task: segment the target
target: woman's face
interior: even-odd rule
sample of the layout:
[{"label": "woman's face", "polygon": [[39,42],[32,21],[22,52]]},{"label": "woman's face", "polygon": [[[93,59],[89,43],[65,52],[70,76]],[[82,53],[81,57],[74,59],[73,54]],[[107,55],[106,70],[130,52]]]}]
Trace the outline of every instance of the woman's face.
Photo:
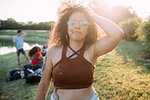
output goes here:
[{"label": "woman's face", "polygon": [[72,14],[69,19],[67,23],[68,25],[68,30],[69,40],[72,41],[84,41],[85,37],[86,37],[89,23],[88,22],[86,18],[83,13],[79,12],[76,12]]}]

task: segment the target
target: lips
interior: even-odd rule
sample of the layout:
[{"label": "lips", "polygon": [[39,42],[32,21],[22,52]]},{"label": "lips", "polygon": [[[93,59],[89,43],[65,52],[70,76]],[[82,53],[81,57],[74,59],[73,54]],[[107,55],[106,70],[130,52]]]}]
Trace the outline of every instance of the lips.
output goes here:
[{"label": "lips", "polygon": [[73,30],[74,33],[82,33],[78,30]]}]

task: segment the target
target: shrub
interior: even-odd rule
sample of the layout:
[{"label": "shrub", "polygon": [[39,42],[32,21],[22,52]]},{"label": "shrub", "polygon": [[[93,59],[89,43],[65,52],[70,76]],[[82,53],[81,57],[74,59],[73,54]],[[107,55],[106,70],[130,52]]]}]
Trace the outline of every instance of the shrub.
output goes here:
[{"label": "shrub", "polygon": [[136,41],[137,37],[135,34],[137,28],[142,22],[142,20],[140,18],[136,17],[137,18],[133,18],[127,19],[119,23],[119,24],[124,31],[125,35],[124,33],[124,39],[127,41]]},{"label": "shrub", "polygon": [[141,24],[137,29],[136,32],[135,36],[138,36],[137,40],[144,41],[150,41],[150,17],[149,15],[149,19]]}]

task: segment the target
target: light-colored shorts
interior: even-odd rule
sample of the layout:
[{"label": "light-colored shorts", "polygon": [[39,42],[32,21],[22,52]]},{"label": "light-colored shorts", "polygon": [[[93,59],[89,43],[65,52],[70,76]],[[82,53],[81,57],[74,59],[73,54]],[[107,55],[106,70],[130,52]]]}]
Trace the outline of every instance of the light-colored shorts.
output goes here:
[{"label": "light-colored shorts", "polygon": [[[93,95],[91,99],[92,100],[99,100],[98,94],[96,92],[94,88],[93,87],[94,91]],[[53,95],[52,93],[51,98],[50,100],[56,100]]]}]

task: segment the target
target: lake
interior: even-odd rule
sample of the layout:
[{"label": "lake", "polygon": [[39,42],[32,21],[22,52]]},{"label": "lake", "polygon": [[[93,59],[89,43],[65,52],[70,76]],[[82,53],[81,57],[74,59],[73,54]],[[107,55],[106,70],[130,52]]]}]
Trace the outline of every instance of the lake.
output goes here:
[{"label": "lake", "polygon": [[[16,48],[15,47],[11,45],[12,46],[8,45],[10,46],[4,46],[0,47],[0,55],[7,54],[7,53],[16,52]],[[27,43],[25,41],[23,45],[25,46],[23,46],[24,50],[30,50],[32,47],[37,46],[41,47],[41,45],[37,44],[30,45]],[[13,44],[12,42],[11,44]]]},{"label": "lake", "polygon": [[[50,31],[48,30],[22,30],[28,34],[24,39],[24,50],[28,50],[32,48],[34,46],[40,46],[40,47],[44,44],[42,43],[48,42],[50,34]],[[17,36],[16,35],[17,30],[0,30],[0,55],[6,54],[12,52],[16,52],[16,48],[14,47],[13,40],[13,36]]]}]

